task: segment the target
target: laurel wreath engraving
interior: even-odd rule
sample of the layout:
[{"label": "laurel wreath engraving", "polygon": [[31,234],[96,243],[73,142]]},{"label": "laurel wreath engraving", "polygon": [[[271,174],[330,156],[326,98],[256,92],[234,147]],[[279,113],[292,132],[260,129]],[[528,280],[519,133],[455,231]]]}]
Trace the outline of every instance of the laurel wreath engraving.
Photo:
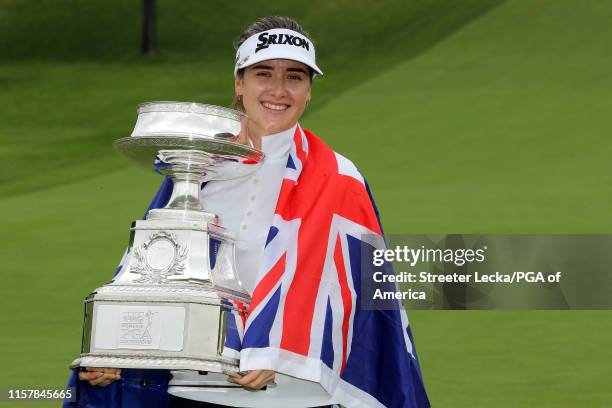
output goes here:
[{"label": "laurel wreath engraving", "polygon": [[[135,283],[156,284],[165,284],[169,283],[168,276],[181,275],[185,272],[184,262],[187,257],[188,252],[188,248],[178,243],[175,235],[165,231],[161,231],[151,235],[148,240],[139,247],[135,248],[132,262],[130,266],[130,272],[141,275],[141,277],[134,281]],[[170,243],[174,249],[174,257],[168,266],[162,269],[156,269],[150,266],[146,258],[146,253],[152,244],[160,240],[164,240]]]}]

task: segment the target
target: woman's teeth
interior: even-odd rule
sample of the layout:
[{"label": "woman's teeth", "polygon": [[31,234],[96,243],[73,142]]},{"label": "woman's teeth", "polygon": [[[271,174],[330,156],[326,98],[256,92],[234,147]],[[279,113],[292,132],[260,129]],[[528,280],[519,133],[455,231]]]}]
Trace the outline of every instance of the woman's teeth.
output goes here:
[{"label": "woman's teeth", "polygon": [[263,102],[262,101],[262,105],[267,108],[270,109],[278,111],[280,111],[288,109],[289,106],[287,105],[279,105]]}]

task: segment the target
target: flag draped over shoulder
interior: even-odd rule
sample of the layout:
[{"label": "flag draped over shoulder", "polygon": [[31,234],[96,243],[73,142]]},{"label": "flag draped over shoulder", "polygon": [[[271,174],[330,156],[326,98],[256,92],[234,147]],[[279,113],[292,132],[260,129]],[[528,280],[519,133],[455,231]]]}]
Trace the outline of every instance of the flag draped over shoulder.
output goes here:
[{"label": "flag draped over shoulder", "polygon": [[273,220],[265,247],[263,263],[249,309],[240,352],[241,370],[268,369],[320,383],[340,403],[349,407],[429,407],[405,310],[365,310],[361,308],[361,279],[374,271],[362,270],[361,251],[369,245],[361,237],[383,236],[378,214],[365,181],[352,162],[333,151],[316,136],[297,125]]},{"label": "flag draped over shoulder", "polygon": [[[241,370],[268,369],[320,383],[339,403],[349,408],[359,407],[421,408],[430,406],[424,386],[407,317],[401,306],[391,310],[366,310],[361,307],[361,279],[374,273],[361,263],[362,253],[369,245],[367,237],[378,237],[382,242],[382,227],[367,184],[352,162],[333,151],[316,136],[297,125],[272,224],[269,231],[262,264],[246,320],[238,313],[228,313],[225,353],[231,357],[239,357]],[[163,370],[122,370],[122,379],[103,389],[78,380],[75,370],[67,385],[76,389],[77,401],[64,403],[64,407],[106,406],[113,407],[167,406],[167,388],[169,373]],[[147,210],[164,207],[169,200],[173,187],[170,178],[165,180]],[[231,309],[241,309],[243,305],[233,303]]]}]

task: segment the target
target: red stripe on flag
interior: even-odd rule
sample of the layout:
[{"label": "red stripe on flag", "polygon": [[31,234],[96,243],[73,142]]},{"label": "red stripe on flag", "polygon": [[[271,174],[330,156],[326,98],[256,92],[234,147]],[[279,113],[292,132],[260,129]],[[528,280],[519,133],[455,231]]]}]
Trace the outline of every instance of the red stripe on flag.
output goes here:
[{"label": "red stripe on flag", "polygon": [[[295,186],[295,181],[288,179],[283,179],[281,186],[277,203],[275,213],[282,216],[280,210],[286,207],[292,192]],[[289,219],[285,219],[283,216],[283,219],[287,220]]]},{"label": "red stripe on flag", "polygon": [[382,234],[379,222],[364,185],[353,177],[344,175],[337,175],[336,185],[346,185],[345,189],[346,195],[343,197],[338,197],[338,199],[335,211],[339,215],[363,226],[378,234]]},{"label": "red stripe on flag", "polygon": [[230,297],[227,297],[228,301],[237,309],[237,313],[240,317],[242,321],[243,325],[243,327],[245,327],[246,321],[247,309],[245,305],[245,304],[240,301]]},{"label": "red stripe on flag", "polygon": [[[299,180],[290,193],[285,205],[277,207],[277,213],[287,220],[301,219],[298,236],[296,269],[285,299],[283,322],[283,329],[280,347],[297,354],[307,356],[310,348],[310,337],[314,315],[314,310],[324,265],[334,208],[337,206],[337,197],[333,192],[335,187],[333,175],[338,173],[334,152],[328,148],[318,150],[318,156],[314,156],[315,148],[310,144],[311,152],[308,156],[308,163],[304,161]],[[297,152],[307,159],[302,149],[301,134],[297,133],[293,136]]]},{"label": "red stripe on flag", "polygon": [[239,315],[241,319],[243,325],[243,329],[246,325],[246,321],[247,311],[245,304],[241,302],[236,300],[235,303],[239,312]]},{"label": "red stripe on flag", "polygon": [[352,311],[352,294],[348,284],[341,244],[340,235],[338,235],[337,238],[334,251],[334,261],[338,275],[338,281],[340,285],[341,294],[344,310],[342,326],[342,362],[340,370],[341,374],[344,370],[346,365],[347,355],[347,351],[348,333],[351,313]]},{"label": "red stripe on flag", "polygon": [[302,166],[304,166],[306,162],[307,155],[303,148],[302,137],[299,126],[297,126],[294,135],[294,141],[296,148],[296,154],[301,163]]},{"label": "red stripe on flag", "polygon": [[253,295],[250,305],[249,312],[250,313],[256,309],[256,308],[272,290],[281,278],[285,270],[286,258],[286,253],[284,253],[278,261],[262,279],[255,289]]},{"label": "red stripe on flag", "polygon": [[310,344],[310,335],[314,313],[314,308],[321,279],[325,258],[326,238],[329,233],[329,226],[319,223],[320,227],[315,233],[315,229],[311,227],[305,230],[314,231],[310,234],[302,234],[303,224],[300,228],[300,232],[298,236],[298,250],[296,270],[292,281],[286,296],[283,320],[283,331],[280,346],[281,348],[304,356],[308,355]]}]

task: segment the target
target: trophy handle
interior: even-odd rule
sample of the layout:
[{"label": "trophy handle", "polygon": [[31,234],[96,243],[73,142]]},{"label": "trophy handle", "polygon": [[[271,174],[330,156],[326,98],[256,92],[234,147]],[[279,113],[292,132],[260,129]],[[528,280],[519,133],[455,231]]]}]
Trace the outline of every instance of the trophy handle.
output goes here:
[{"label": "trophy handle", "polygon": [[250,299],[248,292],[243,287],[236,270],[235,249],[235,245],[233,237],[223,228],[214,224],[209,224],[208,229],[210,237],[210,241],[209,246],[211,250],[211,261],[213,253],[216,254],[214,264],[211,263],[211,278],[214,288],[222,295],[228,295],[248,304]]}]

